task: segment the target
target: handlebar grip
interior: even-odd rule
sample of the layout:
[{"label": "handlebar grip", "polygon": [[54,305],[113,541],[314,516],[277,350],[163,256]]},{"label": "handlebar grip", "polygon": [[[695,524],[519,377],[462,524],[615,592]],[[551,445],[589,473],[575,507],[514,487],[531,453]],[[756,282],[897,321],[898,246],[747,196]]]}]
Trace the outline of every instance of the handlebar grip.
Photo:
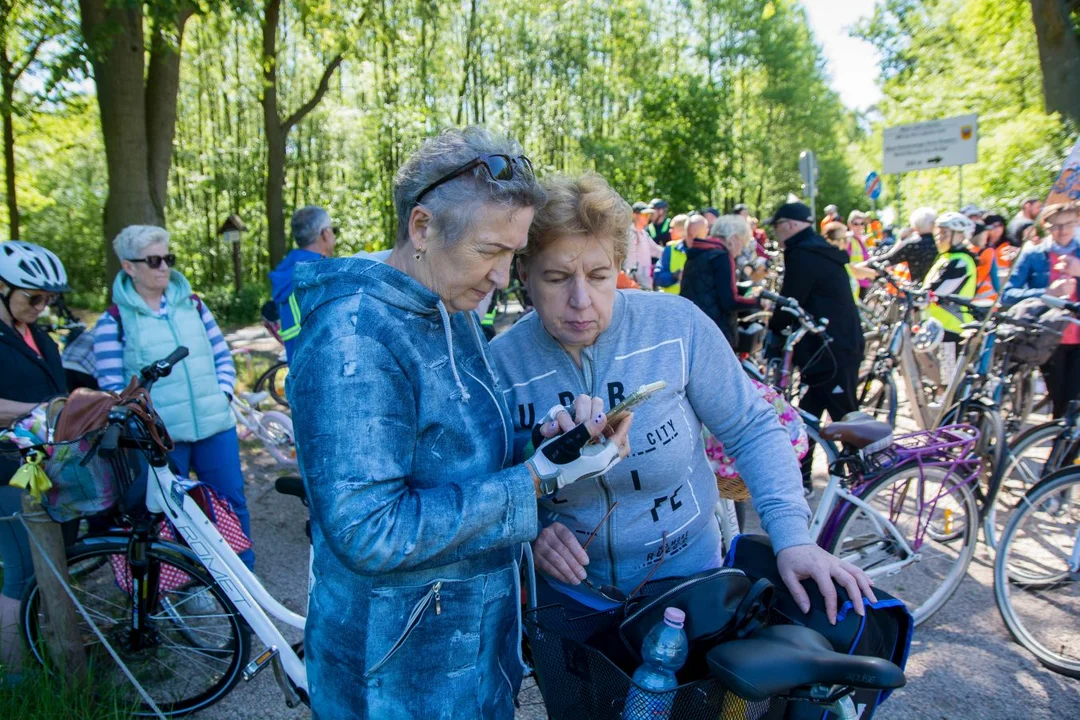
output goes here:
[{"label": "handlebar grip", "polygon": [[762,290],[760,294],[761,298],[771,301],[779,305],[791,307],[794,303],[791,299],[767,290]]},{"label": "handlebar grip", "polygon": [[189,351],[187,347],[183,346],[178,346],[172,353],[161,362],[168,364],[170,366],[174,365],[189,355]]},{"label": "handlebar grip", "polygon": [[1058,297],[1045,294],[1039,298],[1044,303],[1053,308],[1065,310],[1075,313],[1080,313],[1080,302],[1071,301],[1065,298]]},{"label": "handlebar grip", "polygon": [[114,422],[109,424],[104,435],[101,443],[100,450],[106,453],[114,452],[117,448],[121,428],[119,424]]}]

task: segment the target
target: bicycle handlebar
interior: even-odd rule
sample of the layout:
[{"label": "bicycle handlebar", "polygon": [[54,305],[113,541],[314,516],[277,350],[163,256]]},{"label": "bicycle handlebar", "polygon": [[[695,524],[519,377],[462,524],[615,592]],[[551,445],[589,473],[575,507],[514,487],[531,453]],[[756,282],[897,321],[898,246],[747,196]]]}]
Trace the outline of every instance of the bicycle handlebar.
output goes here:
[{"label": "bicycle handlebar", "polygon": [[1064,298],[1043,294],[1040,299],[1042,302],[1051,307],[1068,311],[1074,314],[1080,315],[1080,302],[1072,301]]},{"label": "bicycle handlebar", "polygon": [[178,346],[170,355],[163,359],[155,362],[141,370],[140,375],[143,387],[149,390],[152,385],[159,379],[166,377],[170,374],[175,364],[188,356],[189,352],[188,348],[184,346]]},{"label": "bicycle handlebar", "polygon": [[824,334],[829,322],[828,318],[815,318],[806,312],[795,299],[764,290],[759,294],[762,298],[772,301],[783,311],[793,315],[806,331],[816,334]]}]

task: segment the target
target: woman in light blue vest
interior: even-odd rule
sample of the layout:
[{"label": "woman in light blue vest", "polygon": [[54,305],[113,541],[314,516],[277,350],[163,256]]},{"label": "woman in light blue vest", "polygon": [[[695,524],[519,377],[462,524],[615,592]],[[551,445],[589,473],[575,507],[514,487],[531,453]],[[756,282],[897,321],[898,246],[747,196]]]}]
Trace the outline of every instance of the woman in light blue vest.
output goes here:
[{"label": "woman in light blue vest", "polygon": [[[130,226],[122,230],[112,242],[122,267],[113,284],[113,305],[103,315],[93,330],[97,380],[101,389],[119,391],[146,366],[170,353],[176,346],[186,346],[190,353],[171,375],[156,382],[151,392],[153,402],[176,445],[170,456],[181,476],[193,471],[200,481],[220,492],[231,504],[245,533],[250,537],[250,520],[244,489],[235,422],[230,406],[235,383],[235,370],[226,342],[214,318],[182,274],[173,268],[177,260],[169,251],[169,233],[156,226]],[[248,549],[239,555],[250,568],[254,564],[254,552]]]}]

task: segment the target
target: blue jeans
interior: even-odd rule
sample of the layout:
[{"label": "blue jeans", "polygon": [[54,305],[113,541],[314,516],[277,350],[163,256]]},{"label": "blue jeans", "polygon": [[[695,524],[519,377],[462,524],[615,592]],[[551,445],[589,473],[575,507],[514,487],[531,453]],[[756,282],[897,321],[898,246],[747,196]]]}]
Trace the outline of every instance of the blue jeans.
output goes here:
[{"label": "blue jeans", "polygon": [[7,485],[5,480],[0,480],[0,557],[4,562],[2,595],[10,598],[21,599],[26,585],[33,576],[33,568],[29,543],[24,526],[12,515],[22,512],[21,496],[25,493],[23,489]]},{"label": "blue jeans", "polygon": [[[178,476],[188,476],[192,470],[199,481],[212,488],[226,498],[235,512],[246,535],[251,538],[250,519],[244,488],[244,480],[241,468],[238,437],[234,427],[207,438],[193,442],[177,442],[169,457],[176,466]],[[239,557],[249,568],[253,568],[255,557],[253,548],[239,553]]]}]

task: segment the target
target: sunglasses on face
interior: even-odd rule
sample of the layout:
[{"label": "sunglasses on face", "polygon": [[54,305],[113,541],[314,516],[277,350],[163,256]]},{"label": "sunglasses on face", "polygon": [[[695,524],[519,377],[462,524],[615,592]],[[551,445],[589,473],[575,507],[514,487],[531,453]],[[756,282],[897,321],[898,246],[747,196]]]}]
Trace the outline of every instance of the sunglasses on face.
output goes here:
[{"label": "sunglasses on face", "polygon": [[854,227],[862,227],[866,225],[866,223],[864,222],[858,221],[854,221],[849,224]]},{"label": "sunglasses on face", "polygon": [[136,263],[145,263],[151,269],[159,269],[164,262],[167,267],[174,267],[176,263],[176,255],[171,253],[164,256],[153,255],[142,258],[138,258],[130,259],[129,262]]},{"label": "sunglasses on face", "polygon": [[479,167],[485,168],[491,180],[496,181],[509,181],[515,177],[515,168],[526,177],[534,177],[533,167],[530,160],[524,155],[513,157],[501,154],[492,154],[478,157],[428,185],[417,194],[414,205],[418,205],[425,195],[441,185],[446,183]]},{"label": "sunglasses on face", "polygon": [[51,305],[55,302],[58,296],[52,293],[45,293],[41,294],[31,293],[25,290],[20,290],[20,293],[25,297],[28,304],[32,307],[36,308]]}]

